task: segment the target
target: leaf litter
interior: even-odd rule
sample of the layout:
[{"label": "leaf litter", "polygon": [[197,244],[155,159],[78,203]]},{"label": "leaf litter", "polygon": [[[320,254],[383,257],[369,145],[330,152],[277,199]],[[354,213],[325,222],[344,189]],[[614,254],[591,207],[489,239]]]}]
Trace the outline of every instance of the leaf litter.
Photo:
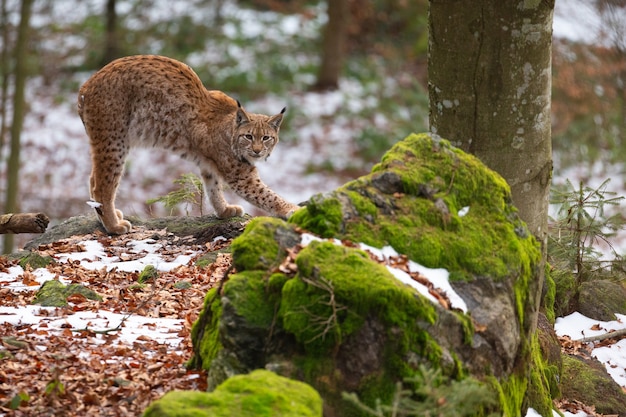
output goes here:
[{"label": "leaf litter", "polygon": [[[206,372],[186,369],[185,364],[192,354],[191,329],[201,309],[207,291],[221,282],[232,269],[231,255],[221,251],[230,245],[233,237],[218,236],[205,243],[191,237],[181,238],[166,232],[138,229],[127,235],[110,237],[99,232],[40,246],[36,251],[42,256],[49,256],[55,261],[44,268],[20,267],[16,262],[0,256],[0,416],[41,416],[62,415],[139,416],[149,404],[171,390],[206,390]],[[465,310],[462,300],[446,285],[447,277],[442,271],[425,269],[389,248],[379,249],[346,241],[333,243],[363,249],[371,259],[386,266],[396,278],[415,288],[443,308]],[[80,295],[69,296],[67,308],[43,307],[31,304],[40,285],[50,279],[83,285],[97,292],[103,299],[96,302]],[[594,349],[619,343],[611,338],[591,344],[565,336],[562,329],[560,339],[564,352],[592,357]],[[319,238],[299,230],[302,242],[290,249],[276,270],[293,277],[297,272],[296,257],[299,251],[310,242]],[[593,408],[573,401],[561,400],[554,405],[568,415],[576,411],[596,416]],[[147,281],[140,283],[140,272],[150,264],[159,272]],[[595,324],[587,326],[589,332],[613,331],[608,324]],[[202,268],[195,262],[211,253],[211,262]]]}]

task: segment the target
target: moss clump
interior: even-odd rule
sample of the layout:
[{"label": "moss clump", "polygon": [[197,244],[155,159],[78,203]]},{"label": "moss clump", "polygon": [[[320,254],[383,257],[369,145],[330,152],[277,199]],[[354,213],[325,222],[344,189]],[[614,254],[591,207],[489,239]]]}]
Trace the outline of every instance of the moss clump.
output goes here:
[{"label": "moss clump", "polygon": [[336,199],[325,198],[319,194],[311,198],[307,203],[306,210],[298,210],[290,217],[290,222],[297,224],[306,230],[313,231],[323,237],[333,237],[338,235],[341,229],[341,224],[343,216],[341,203]]},{"label": "moss clump", "polygon": [[396,280],[385,267],[371,261],[365,253],[359,250],[335,245],[329,242],[313,242],[298,254],[296,261],[299,270],[298,279],[288,281],[283,288],[281,307],[280,311],[285,329],[295,335],[296,339],[305,346],[308,352],[318,355],[326,355],[350,335],[360,329],[368,315],[375,311],[377,316],[390,329],[403,330],[399,333],[402,349],[398,353],[402,355],[408,349],[428,346],[428,334],[415,325],[417,320],[432,324],[435,319],[435,309],[432,304],[413,290]]},{"label": "moss clump", "polygon": [[322,401],[318,393],[312,388],[306,384],[285,378],[264,370],[258,370],[246,375],[233,376],[219,386],[211,393],[192,391],[174,391],[167,393],[164,397],[150,405],[144,413],[144,417],[202,417],[206,416],[221,417],[322,417]]},{"label": "moss clump", "polygon": [[[307,381],[316,387],[332,407],[341,410],[341,415],[359,416],[363,414],[341,400],[341,392],[346,389],[344,379],[353,379],[346,370],[336,363],[336,355],[348,355],[352,336],[363,331],[364,326],[369,325],[367,332],[375,334],[374,339],[384,341],[379,347],[378,367],[352,388],[372,407],[376,400],[390,401],[395,391],[396,383],[404,378],[413,376],[418,363],[425,361],[441,368],[442,350],[423,328],[426,323],[433,324],[436,318],[435,306],[417,293],[394,278],[385,267],[370,260],[365,253],[357,249],[335,245],[329,242],[312,242],[298,254],[296,261],[298,268],[298,275],[284,284],[279,314],[284,330],[294,335],[304,351],[296,360]],[[373,330],[372,319],[381,325],[379,330]]]},{"label": "moss clump", "polygon": [[531,345],[531,358],[530,375],[527,396],[528,405],[537,411],[540,415],[545,416],[551,415],[553,406],[551,399],[559,396],[560,392],[558,386],[558,381],[560,374],[558,367],[554,364],[550,364],[543,358],[537,334],[532,337]]},{"label": "moss clump", "polygon": [[139,275],[138,278],[138,283],[142,284],[155,279],[158,277],[158,272],[156,268],[152,265],[146,265]]},{"label": "moss clump", "polygon": [[212,288],[206,295],[202,312],[199,318],[194,323],[192,327],[191,336],[194,353],[188,364],[189,367],[200,369],[209,369],[211,363],[217,356],[222,347],[219,337],[219,323],[222,313],[222,306],[219,295],[218,288]]},{"label": "moss clump", "polygon": [[280,263],[286,253],[283,249],[294,245],[299,242],[299,236],[293,231],[294,227],[279,219],[261,217],[251,220],[242,235],[235,239],[231,245],[233,256],[233,262],[238,271],[251,270],[267,270]]},{"label": "moss clump", "polygon": [[265,278],[265,271],[245,271],[230,276],[223,288],[223,297],[227,298],[236,311],[236,314],[243,317],[249,325],[260,327],[270,327],[274,318],[275,309],[273,301],[269,295],[267,288],[268,282]]},{"label": "moss clump", "polygon": [[29,252],[24,256],[19,259],[19,264],[24,270],[28,265],[32,269],[44,268],[48,265],[54,261],[50,256],[42,256],[36,252]]},{"label": "moss clump", "polygon": [[[488,276],[497,280],[517,274],[521,276],[530,273],[532,263],[539,258],[538,244],[528,233],[511,203],[509,186],[498,174],[484,166],[478,159],[455,148],[447,141],[425,134],[413,134],[395,145],[373,169],[371,174],[349,183],[329,194],[315,196],[306,207],[291,218],[291,222],[320,235],[362,242],[375,246],[391,245],[399,252],[428,267],[445,267],[450,271],[451,279],[470,279],[474,275]],[[458,213],[462,207],[470,207],[467,215],[461,217]]]},{"label": "moss clump", "polygon": [[39,304],[43,306],[62,307],[68,305],[67,298],[70,296],[77,294],[81,295],[88,299],[93,300],[100,301],[103,299],[94,291],[79,284],[71,284],[66,286],[56,280],[50,280],[45,282],[37,292],[33,304]]},{"label": "moss clump", "polygon": [[595,410],[599,413],[604,414],[617,414],[621,415],[626,409],[626,396],[621,389],[609,375],[601,364],[592,360],[586,362],[582,359],[563,354],[563,370],[561,380],[561,391],[564,398],[569,398],[578,400],[590,406],[595,406]]},{"label": "moss clump", "polygon": [[175,289],[183,290],[190,289],[193,287],[192,282],[191,282],[187,280],[182,280],[174,283],[174,285],[173,285]]},{"label": "moss clump", "polygon": [[542,306],[545,312],[546,317],[551,324],[555,323],[556,316],[555,312],[556,290],[556,284],[553,278],[550,270],[550,266],[546,262],[545,275],[545,281],[544,286],[545,290],[545,294],[542,300]]}]

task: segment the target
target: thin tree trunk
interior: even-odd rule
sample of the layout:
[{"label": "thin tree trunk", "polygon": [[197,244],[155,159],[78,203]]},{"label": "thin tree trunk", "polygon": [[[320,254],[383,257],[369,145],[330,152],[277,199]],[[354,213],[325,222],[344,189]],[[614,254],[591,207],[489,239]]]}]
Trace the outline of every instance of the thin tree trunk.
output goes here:
[{"label": "thin tree trunk", "polygon": [[2,33],[2,49],[0,52],[0,76],[2,85],[0,95],[0,160],[2,160],[2,153],[4,149],[7,127],[7,113],[6,109],[8,101],[8,90],[10,67],[10,26],[7,7],[6,0],[2,0],[0,8],[0,22]]},{"label": "thin tree trunk", "polygon": [[[17,212],[19,187],[20,143],[21,132],[25,111],[25,86],[27,75],[28,44],[29,26],[29,22],[33,0],[22,0],[21,6],[19,26],[15,49],[15,88],[13,104],[13,119],[11,127],[11,151],[8,163],[7,174],[8,178],[7,185],[5,208],[5,212]],[[14,242],[12,233],[4,235],[4,244],[3,249],[6,254],[13,250]]]},{"label": "thin tree trunk", "polygon": [[313,88],[316,90],[328,90],[337,89],[343,65],[345,52],[347,34],[346,29],[349,16],[348,0],[328,0],[328,21],[324,30],[321,61],[317,81]]},{"label": "thin tree trunk", "polygon": [[116,0],[107,0],[106,9],[106,33],[104,53],[101,62],[101,66],[104,66],[118,57],[119,51],[118,52],[117,31],[117,23]]}]

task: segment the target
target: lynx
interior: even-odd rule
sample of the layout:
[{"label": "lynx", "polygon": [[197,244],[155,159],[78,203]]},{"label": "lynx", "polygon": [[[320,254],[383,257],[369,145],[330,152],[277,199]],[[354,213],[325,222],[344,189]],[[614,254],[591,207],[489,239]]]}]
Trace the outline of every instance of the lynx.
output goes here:
[{"label": "lynx", "polygon": [[112,62],[93,75],[78,91],[78,112],[90,141],[92,164],[90,179],[90,196],[100,220],[110,234],[122,234],[131,231],[131,224],[115,206],[115,198],[129,150],[134,147],[157,147],[166,149],[198,165],[209,200],[220,219],[243,215],[244,211],[241,206],[228,204],[223,195],[223,182],[247,201],[276,216],[286,218],[299,207],[284,200],[261,181],[254,163],[267,159],[279,140],[278,134],[285,109],[272,117],[246,112],[237,101],[220,91],[206,89],[194,71],[187,65],[167,57],[148,55],[122,58]]}]

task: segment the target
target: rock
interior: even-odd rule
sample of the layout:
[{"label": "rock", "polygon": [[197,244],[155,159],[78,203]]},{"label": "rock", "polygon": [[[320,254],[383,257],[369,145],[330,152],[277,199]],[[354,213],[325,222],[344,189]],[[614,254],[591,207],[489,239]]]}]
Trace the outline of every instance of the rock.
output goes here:
[{"label": "rock", "polygon": [[[508,415],[519,415],[528,385],[540,384],[530,405],[544,415],[552,411],[548,372],[543,360],[536,359],[534,373],[518,364],[532,362],[531,358],[541,354],[528,317],[535,309],[533,296],[540,259],[538,245],[516,214],[506,181],[478,161],[439,138],[426,134],[410,136],[393,147],[370,173],[327,194],[315,196],[286,223],[280,219],[258,218],[251,221],[243,234],[232,243],[233,259],[237,273],[207,295],[205,306],[192,332],[195,353],[191,364],[209,371],[209,386],[216,386],[229,376],[260,368],[272,369],[312,385],[324,398],[326,416],[365,415],[342,400],[341,392],[354,391],[372,408],[378,400],[390,403],[398,382],[413,375],[424,364],[443,370],[446,377],[460,380],[468,376],[491,382],[500,393],[500,409]],[[302,250],[298,245],[300,228],[324,236],[381,247],[388,245],[424,266],[449,270],[451,284],[469,306],[469,315],[434,304],[400,282],[387,269],[356,248],[315,241]]]},{"label": "rock", "polygon": [[208,416],[219,417],[322,417],[322,402],[318,393],[312,388],[306,384],[279,376],[269,371],[258,370],[246,375],[240,375],[230,378],[210,393],[191,391],[172,391],[150,405],[142,416],[147,417]]},{"label": "rock", "polygon": [[71,296],[81,296],[87,299],[94,300],[102,300],[102,297],[92,290],[79,284],[74,284],[64,285],[60,282],[56,280],[50,280],[43,283],[43,284],[37,292],[33,304],[38,304],[42,306],[61,307],[68,305],[67,298]]},{"label": "rock", "polygon": [[[250,217],[248,216],[226,219],[219,219],[213,215],[206,215],[197,217],[191,216],[172,217],[148,219],[141,219],[130,216],[129,219],[132,223],[134,228],[144,228],[148,230],[160,230],[164,229],[176,236],[194,236],[197,244],[202,244],[212,241],[215,237],[220,236],[230,239],[241,234]],[[42,245],[51,243],[77,235],[91,234],[95,232],[106,233],[100,222],[95,214],[73,217],[51,228],[46,232],[26,244],[24,249],[29,250]]]},{"label": "rock", "polygon": [[626,417],[626,395],[621,388],[610,376],[606,371],[603,365],[593,358],[588,359],[567,355],[563,355],[563,371],[561,379],[561,391],[564,398],[575,399],[589,406],[595,406],[595,410],[600,414],[613,415],[622,417]]},{"label": "rock", "polygon": [[620,283],[604,280],[592,280],[594,281],[585,282],[580,285],[578,303],[579,301],[578,311],[585,316],[598,320],[605,321],[609,321],[616,320],[615,313],[622,314],[626,314],[626,290]]},{"label": "rock", "polygon": [[29,266],[32,270],[45,267],[54,261],[51,256],[42,256],[38,253],[34,252],[21,252],[19,259],[19,264],[24,270]]}]

